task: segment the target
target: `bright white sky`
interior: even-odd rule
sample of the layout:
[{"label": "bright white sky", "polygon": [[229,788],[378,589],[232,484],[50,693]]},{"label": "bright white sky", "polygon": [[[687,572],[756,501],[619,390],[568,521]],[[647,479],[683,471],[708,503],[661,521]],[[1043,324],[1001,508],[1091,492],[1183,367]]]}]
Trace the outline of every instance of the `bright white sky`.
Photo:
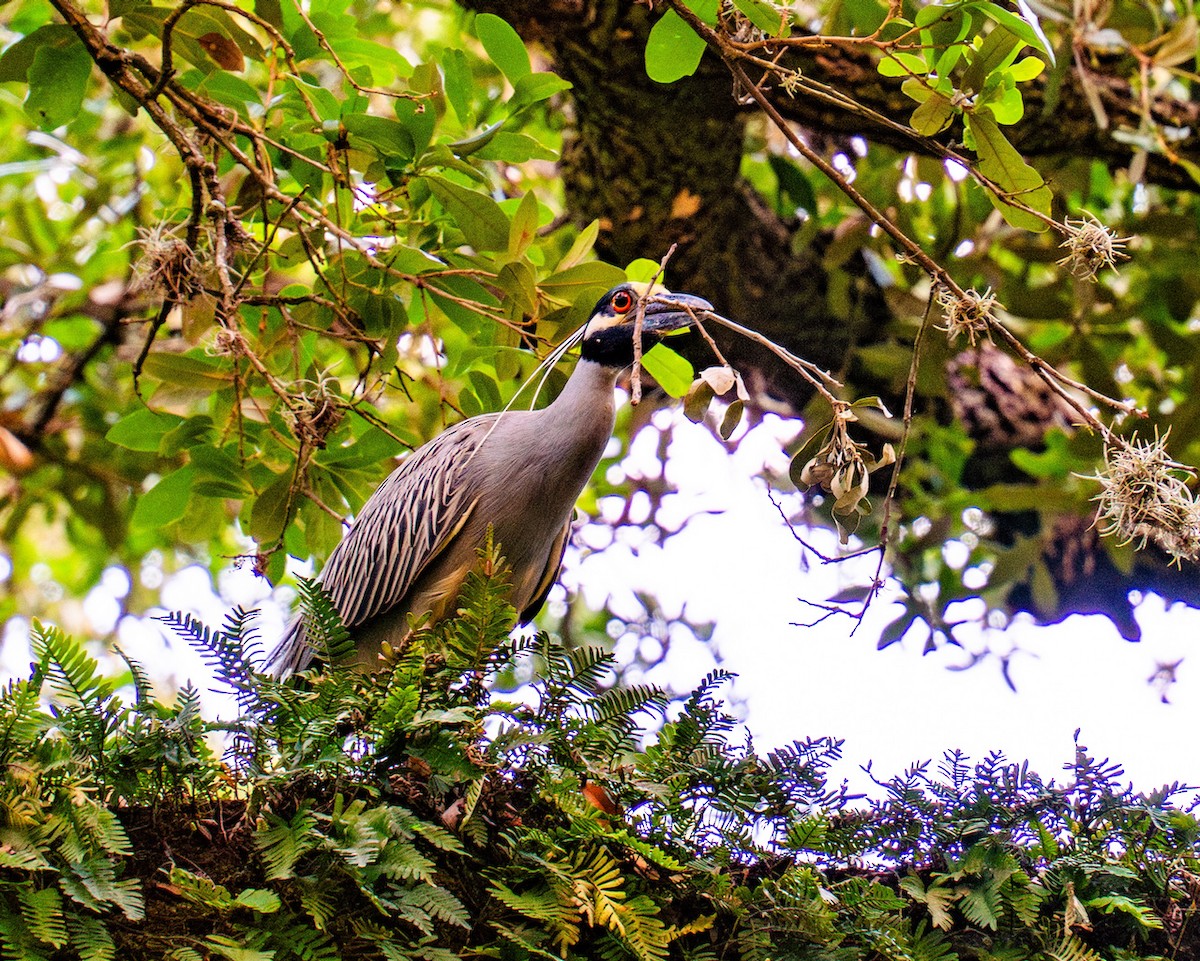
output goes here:
[{"label": "bright white sky", "polygon": [[[1050,629],[1018,624],[977,643],[996,651],[1019,647],[1011,670],[1018,692],[1008,689],[993,658],[965,671],[948,670],[969,660],[967,652],[953,647],[922,657],[920,637],[877,652],[877,633],[898,611],[884,599],[876,602],[861,630],[849,637],[852,621],[836,617],[813,629],[793,626],[814,616],[796,597],[823,600],[864,573],[841,566],[804,565],[801,550],[753,474],[759,465],[787,466],[779,445],[795,428],[770,417],[730,454],[706,431],[678,415],[666,475],[678,492],[667,500],[673,510],[695,517],[663,546],[621,542],[589,555],[566,575],[597,606],[609,592],[616,613],[636,613],[633,587],[654,587],[669,615],[686,602],[692,619],[717,621],[713,640],[723,667],[739,675],[734,693],[747,704],[746,723],[760,752],[811,735],[844,738],[845,761],[834,772],[860,790],[870,785],[858,766],[873,759],[875,776],[887,779],[916,761],[939,760],[944,749],[958,747],[976,759],[997,748],[1013,760],[1027,759],[1045,779],[1063,780],[1062,766],[1073,758],[1075,728],[1093,754],[1119,761],[1137,787],[1145,791],[1176,780],[1200,786],[1200,757],[1180,752],[1181,732],[1200,730],[1200,674],[1192,657],[1184,662],[1166,705],[1146,682],[1158,664],[1188,656],[1200,638],[1200,611],[1147,598],[1137,610],[1145,640],[1131,645],[1102,617],[1074,617]],[[248,572],[227,570],[214,596],[205,571],[194,567],[169,580],[162,598],[169,609],[189,610],[216,626],[234,604],[255,605],[265,598],[264,584]],[[121,646],[158,676],[209,688],[209,672],[195,652],[177,639],[166,640],[156,623],[129,616],[120,620]],[[664,662],[646,679],[687,691],[716,665],[709,647],[693,642],[672,643]],[[29,658],[21,622],[11,622],[0,646],[0,676],[26,674]],[[95,624],[117,616],[117,604],[103,587],[83,606]],[[634,447],[629,470],[658,471],[649,434]],[[268,605],[259,624],[269,646],[283,629],[283,614]],[[826,554],[834,550],[831,534],[820,543]]]},{"label": "bright white sky", "polygon": [[[1188,656],[1200,639],[1200,612],[1178,604],[1168,612],[1157,597],[1148,598],[1137,610],[1144,638],[1138,645],[1123,640],[1105,617],[1075,617],[1047,629],[1020,622],[977,643],[999,653],[1018,646],[1011,670],[1017,693],[1005,685],[997,658],[960,672],[948,669],[970,662],[968,652],[951,647],[922,657],[923,638],[910,638],[881,652],[875,646],[880,629],[900,612],[897,606],[878,600],[855,636],[849,618],[831,618],[816,628],[793,627],[793,622],[812,622],[816,611],[796,601],[798,595],[819,601],[875,571],[874,556],[866,569],[810,562],[805,570],[801,547],[782,523],[761,482],[751,479],[756,464],[786,468],[778,440],[792,436],[793,427],[771,418],[743,440],[732,457],[704,430],[678,416],[666,473],[684,503],[722,514],[697,516],[662,549],[652,545],[637,552],[612,548],[588,558],[577,576],[593,604],[602,601],[602,585],[631,581],[662,584],[660,596],[669,611],[685,600],[693,617],[713,617],[722,666],[738,674],[736,694],[747,702],[747,722],[760,752],[808,735],[843,737],[846,762],[837,773],[859,788],[869,783],[857,766],[873,758],[875,775],[885,778],[957,746],[976,759],[997,748],[1013,760],[1028,759],[1041,776],[1063,781],[1062,766],[1074,758],[1074,730],[1093,755],[1120,761],[1137,787],[1147,790],[1177,780],[1200,786],[1200,758],[1180,753],[1180,732],[1200,729],[1200,677],[1193,659],[1184,662],[1166,705],[1146,682],[1158,664]],[[672,644],[666,663],[648,679],[680,686],[693,684],[715,665],[706,650]],[[805,532],[827,556],[834,553],[835,537]],[[617,593],[614,604],[632,604]],[[635,445],[634,460],[646,463]]]}]

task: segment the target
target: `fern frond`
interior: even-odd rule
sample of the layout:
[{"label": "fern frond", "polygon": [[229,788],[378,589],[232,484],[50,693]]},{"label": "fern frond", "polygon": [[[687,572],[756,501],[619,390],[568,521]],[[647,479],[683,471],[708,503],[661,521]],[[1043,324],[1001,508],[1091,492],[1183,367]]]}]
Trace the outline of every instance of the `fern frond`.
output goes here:
[{"label": "fern frond", "polygon": [[606,724],[618,719],[631,723],[632,715],[642,712],[653,715],[663,715],[670,703],[670,695],[663,689],[653,685],[633,685],[610,688],[586,702],[586,713],[595,723]]},{"label": "fern frond", "polygon": [[329,595],[315,579],[301,578],[297,584],[298,606],[304,621],[305,638],[321,660],[336,670],[355,654],[355,645]]},{"label": "fern frond", "polygon": [[43,656],[35,666],[30,678],[26,679],[9,681],[0,693],[0,766],[7,766],[10,759],[17,755],[31,752],[36,738],[48,725],[50,720],[40,709],[40,699],[45,677],[49,667],[48,659]]},{"label": "fern frond", "polygon": [[343,954],[338,944],[328,933],[298,924],[292,924],[279,929],[273,929],[268,943],[275,954],[276,959],[293,956],[301,961],[341,961]]},{"label": "fern frond", "polygon": [[382,849],[376,862],[380,871],[389,878],[407,881],[432,881],[435,871],[435,864],[412,845],[400,840],[393,840]]},{"label": "fern frond", "polygon": [[57,889],[48,887],[38,890],[29,885],[23,885],[16,889],[22,918],[29,933],[40,942],[59,949],[66,944],[68,937],[61,894]]},{"label": "fern frond", "polygon": [[242,938],[234,938],[223,935],[209,934],[205,937],[204,944],[211,954],[232,961],[275,961],[275,952],[261,948],[268,938],[266,932],[253,932]]},{"label": "fern frond", "polygon": [[1050,961],[1103,961],[1102,956],[1073,935],[1066,935],[1054,946],[1045,949],[1045,957]]},{"label": "fern frond", "polygon": [[547,951],[543,946],[545,933],[530,928],[520,924],[512,925],[497,921],[490,921],[491,927],[505,939],[532,957],[544,959],[544,961],[561,961],[560,955]]},{"label": "fern frond", "polygon": [[301,907],[305,913],[313,922],[315,928],[321,931],[326,931],[338,913],[338,906],[333,900],[334,892],[325,888],[306,879],[301,879],[300,900]]},{"label": "fern frond", "polygon": [[71,946],[81,961],[116,961],[117,948],[103,919],[88,915],[82,915],[71,913],[67,919]]},{"label": "fern frond", "polygon": [[141,663],[135,660],[130,656],[118,645],[113,645],[113,650],[126,665],[130,673],[135,693],[135,702],[139,707],[153,701],[153,682]]},{"label": "fern frond", "polygon": [[270,813],[266,814],[266,825],[259,827],[255,834],[255,843],[265,863],[267,880],[280,880],[292,877],[298,860],[317,846],[321,840],[316,831],[317,820],[306,805],[288,821]]},{"label": "fern frond", "polygon": [[261,646],[252,625],[257,612],[236,608],[230,614],[223,629],[214,630],[187,612],[172,612],[158,618],[196,650],[213,671],[215,678],[237,695],[240,703],[251,697],[256,687],[256,659],[261,652]]},{"label": "fern frond", "polygon": [[60,875],[60,887],[70,898],[87,908],[102,913],[111,908],[119,909],[130,922],[143,920],[145,910],[140,882],[135,878],[117,880],[113,863],[101,857],[68,864],[68,871]]},{"label": "fern frond", "polygon": [[443,925],[451,925],[465,929],[469,929],[471,925],[471,915],[459,899],[450,891],[442,887],[431,884],[421,884],[404,891],[398,899],[402,916],[405,908],[418,908],[436,921]]},{"label": "fern frond", "polygon": [[53,625],[46,625],[34,618],[31,631],[31,643],[35,657],[47,663],[47,680],[57,694],[60,704],[85,711],[98,711],[99,707],[112,694],[112,682],[99,674],[97,661],[86,652],[82,645]]},{"label": "fern frond", "polygon": [[629,899],[618,911],[622,924],[624,942],[640,961],[662,961],[668,956],[669,946],[673,938],[672,933],[659,917],[659,905],[645,894]]},{"label": "fern frond", "polygon": [[561,898],[549,885],[542,885],[520,893],[514,891],[503,883],[493,878],[490,883],[492,893],[502,904],[526,918],[550,924],[554,930],[572,926],[577,928],[580,915],[578,908],[568,900]]}]

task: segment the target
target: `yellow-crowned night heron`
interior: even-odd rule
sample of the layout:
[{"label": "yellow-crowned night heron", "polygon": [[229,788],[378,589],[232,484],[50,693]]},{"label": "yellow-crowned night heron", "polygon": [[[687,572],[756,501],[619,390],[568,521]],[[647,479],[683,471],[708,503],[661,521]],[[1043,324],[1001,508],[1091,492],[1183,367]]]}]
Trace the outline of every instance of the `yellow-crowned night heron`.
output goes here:
[{"label": "yellow-crowned night heron", "polygon": [[[538,612],[556,578],[570,533],[575,502],[599,461],[615,424],[614,387],[619,372],[633,362],[636,319],[641,313],[643,346],[649,348],[662,334],[688,326],[696,315],[713,310],[702,298],[626,282],[602,296],[580,334],[581,358],[559,396],[545,409],[482,414],[452,426],[403,460],[365,504],[344,539],[338,544],[318,578],[355,640],[359,665],[370,668],[385,641],[398,647],[410,633],[410,615],[430,614],[433,622],[453,613],[464,579],[475,563],[489,526],[511,569],[511,600],[523,624]],[[279,677],[307,667],[315,656],[299,617],[269,657],[268,668]]]}]

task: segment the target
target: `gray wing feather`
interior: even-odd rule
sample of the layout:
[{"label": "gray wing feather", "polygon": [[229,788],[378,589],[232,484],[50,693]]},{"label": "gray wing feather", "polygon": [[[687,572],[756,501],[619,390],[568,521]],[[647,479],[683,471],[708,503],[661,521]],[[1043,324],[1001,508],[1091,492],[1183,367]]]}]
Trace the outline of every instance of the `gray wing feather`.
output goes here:
[{"label": "gray wing feather", "polygon": [[331,554],[319,578],[349,629],[358,626],[400,602],[418,576],[457,530],[473,502],[472,485],[466,482],[466,468],[495,418],[481,417],[455,424],[402,462],[367,501],[349,532]]},{"label": "gray wing feather", "polygon": [[[401,462],[364,505],[347,534],[330,555],[318,579],[342,617],[345,626],[352,629],[400,603],[416,579],[462,525],[475,502],[474,485],[469,484],[468,464],[494,424],[496,415],[483,415],[453,425]],[[268,659],[268,668],[280,676],[305,668],[313,656],[298,617]]]}]

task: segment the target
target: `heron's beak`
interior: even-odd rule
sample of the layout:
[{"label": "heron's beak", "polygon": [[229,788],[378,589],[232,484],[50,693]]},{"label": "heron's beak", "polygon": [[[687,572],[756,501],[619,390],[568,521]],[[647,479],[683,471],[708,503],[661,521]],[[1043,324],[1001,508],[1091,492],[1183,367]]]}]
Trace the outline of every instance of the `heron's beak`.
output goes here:
[{"label": "heron's beak", "polygon": [[659,333],[666,333],[686,328],[692,324],[696,316],[713,312],[713,306],[703,298],[687,294],[661,291],[653,294],[645,306],[643,328],[648,331]]}]

